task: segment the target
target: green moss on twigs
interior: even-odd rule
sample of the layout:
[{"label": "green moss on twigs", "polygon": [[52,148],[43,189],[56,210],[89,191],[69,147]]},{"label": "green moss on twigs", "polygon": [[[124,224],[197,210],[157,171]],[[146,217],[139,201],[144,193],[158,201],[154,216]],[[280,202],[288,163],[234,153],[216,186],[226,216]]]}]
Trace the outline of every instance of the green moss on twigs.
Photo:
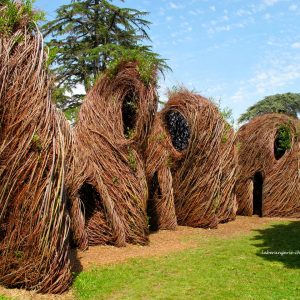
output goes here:
[{"label": "green moss on twigs", "polygon": [[166,166],[170,168],[172,168],[173,164],[173,160],[171,156],[168,156],[166,163]]},{"label": "green moss on twigs", "polygon": [[296,140],[298,140],[300,136],[300,123],[297,122],[296,126],[295,139]]},{"label": "green moss on twigs", "polygon": [[241,142],[237,142],[236,146],[238,151],[240,151],[241,147],[242,147],[242,143]]},{"label": "green moss on twigs", "polygon": [[110,76],[113,77],[118,73],[119,67],[123,62],[129,61],[133,61],[137,62],[137,69],[141,79],[144,83],[144,84],[148,85],[151,83],[156,84],[156,79],[157,81],[155,74],[157,70],[162,73],[166,70],[171,70],[167,65],[165,60],[160,58],[157,54],[150,51],[146,47],[141,49],[141,47],[134,49],[125,49],[119,47],[116,51],[112,53],[112,60],[108,66],[107,71]]},{"label": "green moss on twigs", "polygon": [[137,161],[134,151],[133,152],[132,148],[128,147],[128,162],[130,166],[130,168],[134,171],[136,171],[137,167]]},{"label": "green moss on twigs", "polygon": [[19,260],[23,258],[24,254],[24,252],[22,251],[15,251],[15,257]]},{"label": "green moss on twigs", "polygon": [[18,1],[12,0],[0,0],[0,35],[7,36],[11,35],[12,33],[25,26],[30,29],[35,28],[37,22],[44,19],[44,13],[39,11],[33,11],[33,2],[35,1],[29,0],[22,0]]},{"label": "green moss on twigs", "polygon": [[39,135],[37,133],[34,133],[33,137],[32,135],[32,145],[34,150],[38,152],[41,152],[43,148],[42,145]]},{"label": "green moss on twigs", "polygon": [[225,144],[228,140],[231,129],[231,128],[230,124],[225,121],[225,124],[221,140],[221,142]]},{"label": "green moss on twigs", "polygon": [[113,176],[112,181],[114,185],[118,185],[119,183],[119,178],[118,177],[114,177]]}]

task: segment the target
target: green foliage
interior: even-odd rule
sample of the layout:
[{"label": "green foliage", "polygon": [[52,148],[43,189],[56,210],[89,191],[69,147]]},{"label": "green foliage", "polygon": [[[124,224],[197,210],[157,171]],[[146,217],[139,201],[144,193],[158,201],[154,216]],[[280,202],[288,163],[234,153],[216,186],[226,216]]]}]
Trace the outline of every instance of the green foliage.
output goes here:
[{"label": "green foliage", "polygon": [[114,177],[113,176],[112,181],[114,185],[118,185],[119,183],[119,178],[118,177]]},{"label": "green foliage", "polygon": [[230,125],[230,127],[233,127],[235,123],[234,116],[233,118],[233,113],[232,109],[227,106],[224,107],[223,108],[221,99],[217,100],[213,99],[214,98],[209,98],[209,100],[213,102],[217,107],[223,119],[224,119],[225,123]]},{"label": "green foliage", "polygon": [[[187,88],[182,85],[173,85],[173,86],[167,89],[166,95],[169,99],[173,97],[175,95],[179,93],[183,93],[188,92]],[[163,101],[162,105],[164,103]]]},{"label": "green foliage", "polygon": [[166,162],[166,166],[169,168],[172,168],[173,164],[174,164],[173,159],[171,155],[169,155]]},{"label": "green foliage", "polygon": [[222,136],[221,138],[221,142],[225,144],[228,141],[229,135],[230,132],[232,127],[228,124],[230,123],[225,122],[225,123]]},{"label": "green foliage", "polygon": [[65,115],[67,119],[72,123],[70,124],[74,124],[77,120],[78,116],[78,114],[80,107],[70,107],[72,108],[68,108],[64,110]]},{"label": "green foliage", "polygon": [[15,251],[15,257],[19,260],[21,260],[23,258],[24,254],[24,252],[22,251]]},{"label": "green foliage", "polygon": [[38,134],[37,133],[33,133],[35,134],[32,137],[32,143],[33,147],[36,151],[41,152],[43,148],[42,145],[42,143]]},{"label": "green foliage", "polygon": [[291,299],[299,299],[300,295],[299,283],[300,277],[299,266],[299,255],[263,255],[261,251],[282,251],[287,250],[296,251],[300,249],[299,236],[300,227],[298,222],[281,222],[256,231],[250,235],[234,237],[230,236],[214,237],[204,233],[187,236],[180,243],[187,243],[191,240],[196,247],[160,257],[134,259],[125,263],[102,267],[97,267],[79,274],[74,281],[74,292],[77,299],[190,299]]},{"label": "green foliage", "polygon": [[152,142],[160,142],[164,141],[167,137],[167,136],[165,132],[162,132],[158,134],[159,135],[149,137],[149,140],[147,141]]},{"label": "green foliage", "polygon": [[0,31],[1,35],[8,36],[26,24],[29,29],[35,28],[37,22],[44,20],[45,14],[42,12],[33,10],[33,6],[34,0],[22,0],[18,1],[12,0],[0,0],[0,6],[3,6],[5,8],[0,10]]},{"label": "green foliage", "polygon": [[292,135],[290,127],[288,124],[283,124],[278,127],[277,134],[275,141],[275,157],[281,157],[285,152],[286,151],[290,149],[292,145]]},{"label": "green foliage", "polygon": [[241,147],[242,147],[242,143],[241,142],[237,142],[236,146],[238,151],[240,151]]},{"label": "green foliage", "polygon": [[159,55],[153,52],[150,46],[145,46],[144,41],[151,41],[146,31],[151,23],[145,19],[148,13],[129,8],[123,8],[113,5],[111,0],[74,0],[69,4],[61,6],[57,11],[57,15],[55,19],[45,24],[42,29],[45,36],[52,35],[52,39],[48,43],[52,53],[56,53],[50,58],[49,62],[57,79],[57,87],[61,92],[56,95],[55,100],[59,107],[64,110],[71,108],[80,106],[85,94],[73,94],[69,92],[78,86],[83,85],[86,93],[91,88],[99,75],[109,67],[111,75],[114,75],[120,63],[125,60],[133,60],[138,61],[138,67],[141,78],[145,83],[149,83],[152,79],[153,71],[163,71],[167,66],[164,60],[159,57]]},{"label": "green foliage", "polygon": [[121,65],[123,61],[136,61],[138,64],[138,69],[141,80],[147,85],[151,83],[157,83],[151,81],[156,80],[156,76],[154,76],[156,71],[160,71],[162,74],[165,69],[170,70],[165,61],[165,60],[160,58],[159,55],[151,51],[149,47],[142,46],[135,48],[131,49],[127,49],[123,47],[119,46],[115,47],[115,51],[112,51],[111,54],[112,59],[107,66],[108,72],[113,78],[118,71],[119,66]]},{"label": "green foliage", "polygon": [[297,123],[296,125],[295,140],[299,139],[300,135],[300,123]]},{"label": "green foliage", "polygon": [[[136,114],[138,109],[137,104],[135,99],[129,99],[123,103],[123,112],[126,111],[125,115],[123,115],[124,118],[135,119]],[[135,132],[135,127],[131,128],[132,124],[126,124],[126,122],[123,118],[124,125],[127,128],[124,128],[124,132],[125,138],[129,139],[133,137]]]},{"label": "green foliage", "polygon": [[124,135],[126,139],[130,139],[134,136],[135,130],[134,128],[132,129],[127,128],[124,134]]},{"label": "green foliage", "polygon": [[167,134],[164,132],[162,132],[156,136],[155,139],[159,142],[161,142],[167,138]]},{"label": "green foliage", "polygon": [[130,166],[130,168],[134,171],[138,170],[137,169],[137,160],[134,152],[132,148],[130,147],[128,147],[128,162]]},{"label": "green foliage", "polygon": [[266,97],[252,106],[248,108],[246,112],[240,116],[238,122],[241,123],[248,121],[254,117],[268,113],[281,113],[289,115],[297,118],[297,115],[300,111],[300,93],[286,93],[284,94],[278,94]]}]

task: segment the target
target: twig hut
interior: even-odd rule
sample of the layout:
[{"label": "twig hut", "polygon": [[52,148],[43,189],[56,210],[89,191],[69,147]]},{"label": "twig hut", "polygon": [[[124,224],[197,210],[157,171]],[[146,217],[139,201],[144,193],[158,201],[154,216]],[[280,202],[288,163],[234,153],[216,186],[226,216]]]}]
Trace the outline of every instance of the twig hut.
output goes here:
[{"label": "twig hut", "polygon": [[122,62],[114,72],[110,70],[99,79],[87,96],[80,110],[77,124],[75,128],[75,139],[77,155],[80,159],[76,159],[73,171],[77,178],[76,183],[73,187],[73,197],[78,197],[84,204],[86,227],[89,245],[108,244],[123,246],[127,243],[135,243],[143,245],[148,244],[148,227],[146,211],[146,203],[148,196],[148,191],[142,156],[144,151],[146,138],[153,122],[155,112],[157,108],[157,99],[155,87],[155,74],[153,70],[152,81],[145,83],[142,79],[139,72],[139,62]]},{"label": "twig hut", "polygon": [[[176,224],[197,227],[216,227],[219,221],[226,221],[234,218],[235,213],[234,200],[235,202],[234,191],[230,186],[235,182],[235,171],[233,134],[213,103],[202,97],[182,89],[181,91],[171,94],[170,98],[165,107],[157,116],[153,131],[148,140],[146,171],[150,187],[150,195],[148,207],[148,212],[150,216],[150,226],[154,229],[174,229]],[[227,159],[231,160],[227,164]]]},{"label": "twig hut", "polygon": [[[31,289],[44,293],[61,293],[67,289],[71,281],[69,254],[69,219],[66,207],[65,189],[64,185],[65,175],[66,150],[69,146],[70,139],[64,137],[68,130],[67,125],[61,126],[65,121],[51,103],[50,82],[48,78],[45,65],[47,59],[43,47],[43,39],[35,25],[31,24],[27,15],[22,16],[23,7],[15,3],[20,18],[16,23],[0,31],[0,174],[0,283],[6,286]],[[4,20],[8,7],[0,5],[0,17]]]},{"label": "twig hut", "polygon": [[300,178],[299,171],[300,159],[299,136],[300,124],[298,119],[281,114],[266,114],[255,118],[240,128],[238,132],[239,168],[237,190],[238,214],[245,215],[257,214],[263,216],[300,217],[300,203],[299,199],[300,189]]}]

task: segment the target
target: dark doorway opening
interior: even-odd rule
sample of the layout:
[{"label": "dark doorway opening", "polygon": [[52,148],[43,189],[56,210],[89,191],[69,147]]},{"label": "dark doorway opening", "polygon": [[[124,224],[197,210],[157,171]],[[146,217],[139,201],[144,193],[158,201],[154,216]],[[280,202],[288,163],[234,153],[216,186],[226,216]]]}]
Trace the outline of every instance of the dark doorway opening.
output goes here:
[{"label": "dark doorway opening", "polygon": [[262,217],[262,213],[263,197],[263,177],[261,172],[256,172],[253,178],[253,214]]},{"label": "dark doorway opening", "polygon": [[174,147],[177,151],[182,151],[186,149],[187,149],[189,143],[190,135],[190,131],[188,123],[184,116],[179,112],[174,110],[171,110],[166,113],[165,118],[166,125],[168,130],[171,137],[172,143]]},{"label": "dark doorway opening", "polygon": [[161,190],[159,184],[157,172],[156,172],[153,177],[151,182],[149,186],[149,198],[147,204],[147,210],[148,222],[149,230],[153,232],[158,231],[159,229],[159,218],[156,205],[162,195]]},{"label": "dark doorway opening", "polygon": [[84,183],[80,190],[79,189],[79,194],[80,198],[84,205],[85,211],[85,218],[87,224],[88,222],[93,215],[97,209],[101,209],[101,199],[99,194],[94,186],[88,183]]},{"label": "dark doorway opening", "polygon": [[134,132],[136,124],[137,118],[137,102],[135,93],[133,91],[129,91],[124,98],[122,105],[122,114],[123,126],[124,134],[126,138],[131,138]]}]

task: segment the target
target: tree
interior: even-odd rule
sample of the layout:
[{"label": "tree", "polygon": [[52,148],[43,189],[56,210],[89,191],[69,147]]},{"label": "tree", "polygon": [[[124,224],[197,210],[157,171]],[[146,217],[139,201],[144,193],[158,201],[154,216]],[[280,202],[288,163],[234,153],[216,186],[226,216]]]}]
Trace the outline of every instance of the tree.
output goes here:
[{"label": "tree", "polygon": [[[91,87],[100,73],[107,69],[108,65],[123,56],[136,57],[141,56],[154,63],[159,71],[163,71],[167,66],[165,60],[161,59],[158,54],[154,53],[150,46],[143,45],[140,43],[151,40],[146,31],[151,23],[143,18],[149,13],[129,8],[121,8],[111,4],[112,0],[73,0],[70,4],[61,6],[57,11],[57,15],[55,19],[45,24],[43,28],[44,35],[47,36],[51,34],[53,38],[48,43],[50,50],[50,64],[57,80],[56,89],[54,96],[58,106],[64,110],[72,111],[80,105],[84,95]],[[78,85],[83,85],[85,93],[79,94],[71,94]]]},{"label": "tree", "polygon": [[253,118],[260,115],[268,113],[283,113],[297,118],[297,115],[300,111],[300,93],[286,93],[284,94],[279,94],[268,96],[263,99],[252,106],[248,108],[246,112],[240,116],[238,122],[241,123],[248,121]]}]

